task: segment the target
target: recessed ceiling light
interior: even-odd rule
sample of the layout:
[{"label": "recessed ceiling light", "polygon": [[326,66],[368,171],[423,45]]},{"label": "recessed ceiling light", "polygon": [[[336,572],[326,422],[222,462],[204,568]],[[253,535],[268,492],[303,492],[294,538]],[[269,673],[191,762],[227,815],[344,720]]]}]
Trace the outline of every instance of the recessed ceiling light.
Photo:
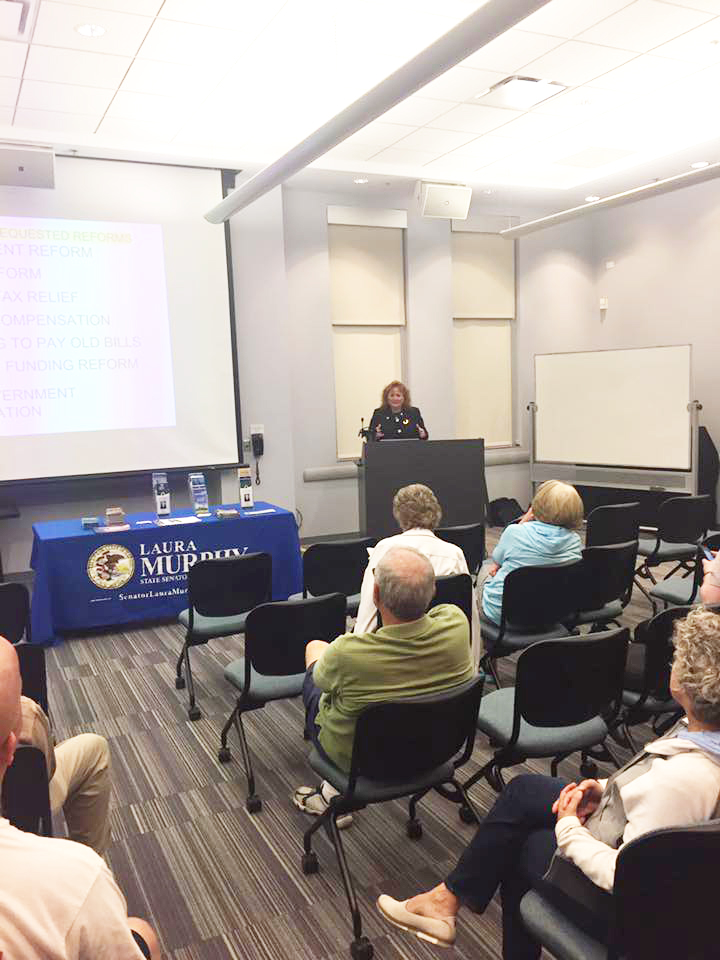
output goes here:
[{"label": "recessed ceiling light", "polygon": [[106,29],[99,24],[89,23],[84,23],[75,26],[76,32],[85,37],[96,38],[100,37],[106,33]]},{"label": "recessed ceiling light", "polygon": [[585,198],[585,202],[590,203],[600,200],[600,197],[595,195],[590,195]]},{"label": "recessed ceiling light", "polygon": [[359,185],[363,184],[367,184],[369,182],[368,178],[366,178],[358,177],[353,180],[354,183]]},{"label": "recessed ceiling light", "polygon": [[701,169],[705,167],[709,166],[709,161],[698,161],[690,164],[691,168],[696,169]]},{"label": "recessed ceiling light", "polygon": [[541,102],[546,100],[567,89],[567,86],[562,83],[522,76],[511,76],[497,83],[488,89],[476,95],[476,99],[483,99],[484,103],[488,105],[521,110],[526,110]]}]

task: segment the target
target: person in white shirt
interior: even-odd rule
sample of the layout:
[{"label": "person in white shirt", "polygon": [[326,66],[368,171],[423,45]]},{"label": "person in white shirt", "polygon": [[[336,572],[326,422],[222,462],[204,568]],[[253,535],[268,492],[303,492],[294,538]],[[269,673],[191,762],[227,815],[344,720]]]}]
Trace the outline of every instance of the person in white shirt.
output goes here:
[{"label": "person in white shirt", "polygon": [[[7,960],[98,960],[137,960],[160,957],[160,947],[152,927],[140,918],[128,918],[125,900],[105,862],[88,846],[71,840],[43,837],[18,830],[5,819],[0,819],[0,955]],[[7,640],[0,636],[0,785],[13,761],[21,729],[21,682],[16,652]]]},{"label": "person in white shirt", "polygon": [[[612,891],[619,846],[655,829],[696,824],[717,817],[720,794],[720,616],[700,607],[675,625],[675,654],[670,686],[673,696],[686,712],[686,723],[669,736],[647,745],[645,751],[606,781],[584,780],[579,784],[541,775],[520,775],[507,785],[446,880],[431,890],[401,902],[383,894],[378,899],[378,909],[391,923],[432,942],[448,945],[454,942],[456,918],[461,904],[482,914],[500,887],[503,915],[503,957],[507,960],[537,960],[542,952],[539,944],[524,927],[519,913],[519,902],[530,887],[541,882],[556,849],[596,885],[598,898],[605,900],[603,891]],[[581,926],[588,921],[580,909],[572,919]],[[612,843],[607,826],[612,826]]]},{"label": "person in white shirt", "polygon": [[[357,618],[353,629],[353,633],[368,633],[377,630],[377,611],[373,600],[374,570],[386,552],[394,547],[411,547],[426,556],[431,564],[437,577],[469,572],[462,549],[437,537],[433,531],[439,525],[442,515],[442,509],[433,491],[425,485],[417,483],[398,489],[393,500],[393,515],[403,533],[380,540],[369,553],[369,561],[363,579]],[[473,590],[471,633],[473,663],[477,667],[480,657],[480,627],[475,595]]]}]

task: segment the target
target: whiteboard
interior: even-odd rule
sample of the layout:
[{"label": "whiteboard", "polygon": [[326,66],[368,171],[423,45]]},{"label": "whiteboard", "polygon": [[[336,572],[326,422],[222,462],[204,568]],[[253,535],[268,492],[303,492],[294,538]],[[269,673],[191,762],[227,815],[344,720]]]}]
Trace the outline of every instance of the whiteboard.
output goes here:
[{"label": "whiteboard", "polygon": [[690,470],[691,417],[688,409],[691,387],[691,345],[633,349],[535,355],[535,461],[612,466]]}]

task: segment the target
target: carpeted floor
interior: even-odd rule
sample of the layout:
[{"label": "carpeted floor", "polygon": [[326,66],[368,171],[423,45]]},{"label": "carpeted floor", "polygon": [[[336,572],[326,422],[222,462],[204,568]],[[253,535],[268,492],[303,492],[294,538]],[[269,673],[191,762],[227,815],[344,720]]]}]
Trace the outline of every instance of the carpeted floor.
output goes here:
[{"label": "carpeted floor", "polygon": [[[319,874],[305,877],[300,870],[301,834],[308,821],[289,799],[296,785],[315,781],[305,762],[307,745],[302,738],[302,705],[299,700],[279,702],[247,716],[245,725],[264,809],[253,817],[244,808],[245,784],[233,733],[234,760],[226,766],[217,762],[218,735],[235,701],[222,669],[243,651],[239,637],[214,641],[191,652],[202,720],[188,722],[185,692],[174,689],[175,660],[182,643],[182,628],[172,624],[71,638],[48,652],[49,697],[53,723],[58,740],[86,730],[103,734],[110,741],[113,763],[114,798],[109,862],[128,901],[129,913],[144,916],[156,927],[168,956],[181,960],[276,960],[280,958],[348,958],[352,929],[332,847],[322,834],[314,845],[322,864]],[[343,837],[363,910],[364,932],[372,940],[378,960],[437,957],[437,949],[388,926],[378,915],[373,902],[380,891],[404,897],[438,883],[472,835],[472,828],[460,822],[456,807],[434,794],[420,806],[423,839],[411,842],[405,835],[406,807],[396,802],[363,810]],[[463,913],[456,946],[457,960],[489,960],[500,956],[499,908],[494,902],[483,917]],[[637,591],[624,619],[630,625],[650,615],[650,606]],[[490,755],[485,739],[480,735],[466,777]],[[483,782],[471,794],[481,810],[487,810],[495,797]],[[512,770],[549,772],[549,762],[537,761]],[[563,775],[578,776],[576,755],[561,765]],[[488,531],[488,546],[493,547],[499,531]],[[510,681],[514,667],[509,661],[502,669]]]}]

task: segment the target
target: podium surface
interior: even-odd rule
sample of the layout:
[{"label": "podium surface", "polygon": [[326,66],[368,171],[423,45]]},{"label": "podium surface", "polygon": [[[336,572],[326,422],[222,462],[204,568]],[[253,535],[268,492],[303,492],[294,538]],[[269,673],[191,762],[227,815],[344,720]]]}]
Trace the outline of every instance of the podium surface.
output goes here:
[{"label": "podium surface", "polygon": [[433,490],[443,510],[442,526],[484,522],[487,499],[484,458],[484,441],[480,439],[465,440],[388,440],[364,443],[359,471],[359,506],[360,528],[363,535],[379,538],[390,536],[400,531],[392,514],[392,500],[398,489],[412,483],[424,483]]}]

